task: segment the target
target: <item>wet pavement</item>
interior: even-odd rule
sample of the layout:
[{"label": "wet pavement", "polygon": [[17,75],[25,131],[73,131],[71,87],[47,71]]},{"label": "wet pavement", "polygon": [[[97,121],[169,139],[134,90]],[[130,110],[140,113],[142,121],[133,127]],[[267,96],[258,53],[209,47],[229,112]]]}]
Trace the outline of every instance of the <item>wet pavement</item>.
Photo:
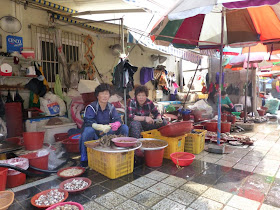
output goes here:
[{"label": "wet pavement", "polygon": [[[78,202],[84,205],[85,209],[179,209],[251,209],[280,209],[280,173],[279,169],[280,163],[280,131],[276,129],[278,125],[265,123],[257,125],[254,132],[245,133],[256,140],[254,146],[246,147],[236,147],[232,146],[228,147],[229,154],[215,154],[204,151],[198,155],[191,165],[183,168],[178,169],[171,160],[164,159],[163,165],[158,168],[150,168],[144,165],[141,165],[135,168],[133,173],[114,180],[112,180],[92,170],[88,170],[83,176],[90,178],[92,181],[92,186],[80,194],[71,194],[67,200]],[[15,200],[13,205],[8,209],[35,209],[30,202],[31,197],[37,193],[46,189],[57,188],[62,180],[56,176],[53,176],[11,189],[15,192]]]}]

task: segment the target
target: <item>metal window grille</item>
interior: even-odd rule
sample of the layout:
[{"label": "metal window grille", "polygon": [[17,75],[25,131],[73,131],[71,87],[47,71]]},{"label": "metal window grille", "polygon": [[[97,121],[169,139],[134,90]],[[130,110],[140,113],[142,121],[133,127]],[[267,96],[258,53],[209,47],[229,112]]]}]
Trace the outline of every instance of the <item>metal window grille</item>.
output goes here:
[{"label": "metal window grille", "polygon": [[[56,74],[59,74],[61,79],[62,85],[64,88],[64,83],[62,73],[60,69],[62,69],[62,65],[59,60],[58,55],[57,49],[55,47],[52,28],[41,26],[31,25],[31,34],[32,48],[35,49],[36,54],[35,55],[36,59],[35,60],[42,66],[44,74],[50,86],[50,88],[54,88],[55,78]],[[62,36],[61,38],[63,49],[68,65],[72,64],[73,62],[78,61],[82,59],[82,51],[83,53],[85,48],[83,43],[84,37],[78,34],[66,31],[62,31]]]}]

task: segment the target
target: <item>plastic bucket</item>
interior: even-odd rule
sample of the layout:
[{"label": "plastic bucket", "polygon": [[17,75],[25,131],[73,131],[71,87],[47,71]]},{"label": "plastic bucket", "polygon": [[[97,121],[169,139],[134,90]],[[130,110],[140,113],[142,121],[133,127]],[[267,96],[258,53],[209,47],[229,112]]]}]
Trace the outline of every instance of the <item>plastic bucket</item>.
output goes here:
[{"label": "plastic bucket", "polygon": [[65,147],[67,151],[67,152],[72,153],[78,153],[80,152],[79,147],[79,139],[66,139],[62,141],[62,143]]},{"label": "plastic bucket", "polygon": [[261,109],[257,110],[257,111],[259,115],[260,116],[264,116],[266,111],[262,109]]},{"label": "plastic bucket", "polygon": [[145,150],[145,154],[144,152],[145,158],[145,162],[148,167],[160,167],[162,165],[164,153],[164,149],[159,149],[161,150]]},{"label": "plastic bucket", "polygon": [[[48,170],[48,159],[49,153],[46,154],[41,156],[38,156],[39,152],[33,152],[35,153],[31,153],[24,155],[20,156],[26,158],[29,160],[29,165],[39,169]],[[30,170],[37,173],[41,173],[36,171],[34,171],[36,170]]]},{"label": "plastic bucket", "polygon": [[223,133],[230,132],[231,124],[230,122],[224,122],[222,123],[221,124],[221,133]]},{"label": "plastic bucket", "polygon": [[0,191],[4,191],[6,189],[6,185],[7,179],[8,168],[6,168],[0,167]]},{"label": "plastic bucket", "polygon": [[61,141],[67,139],[68,139],[68,133],[56,133],[58,134],[54,134],[54,137],[56,142]]},{"label": "plastic bucket", "polygon": [[18,173],[20,174],[12,175],[8,175],[7,178],[7,187],[10,188],[16,187],[21,185],[25,184],[26,178],[26,174],[22,173]]},{"label": "plastic bucket", "polygon": [[44,137],[44,132],[24,132],[23,135],[24,141],[24,145],[26,150],[37,150],[42,148],[43,147]]},{"label": "plastic bucket", "polygon": [[217,132],[217,122],[207,122],[205,125],[207,131],[216,132]]}]

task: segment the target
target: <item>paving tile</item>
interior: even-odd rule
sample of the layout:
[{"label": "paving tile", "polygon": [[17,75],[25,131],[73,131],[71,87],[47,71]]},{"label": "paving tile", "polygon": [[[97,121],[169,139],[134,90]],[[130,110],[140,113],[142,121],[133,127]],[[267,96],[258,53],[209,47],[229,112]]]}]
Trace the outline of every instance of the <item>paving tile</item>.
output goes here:
[{"label": "paving tile", "polygon": [[131,182],[131,184],[132,184],[144,189],[148,188],[157,183],[157,181],[151,179],[143,176],[144,177],[142,177]]},{"label": "paving tile", "polygon": [[203,197],[199,197],[196,201],[192,203],[190,207],[195,209],[202,210],[216,210],[221,209],[223,208],[223,204],[217,202]]},{"label": "paving tile", "polygon": [[227,192],[222,191],[214,188],[209,188],[207,191],[202,194],[202,197],[206,197],[207,198],[218,202],[224,204],[226,204],[228,200],[232,197],[232,194]]},{"label": "paving tile", "polygon": [[217,158],[207,157],[205,156],[203,157],[199,160],[211,163],[215,163],[220,160]]},{"label": "paving tile", "polygon": [[260,167],[256,167],[253,172],[259,174],[269,176],[275,176],[277,172],[277,169],[269,168]]},{"label": "paving tile", "polygon": [[104,207],[94,201],[90,201],[82,206],[85,208],[83,209],[87,210],[91,210],[95,209],[102,210],[106,210],[108,209]]},{"label": "paving tile", "polygon": [[153,179],[157,181],[160,181],[165,178],[169,176],[168,174],[158,171],[152,171],[152,172],[146,175],[145,176],[151,179]]},{"label": "paving tile", "polygon": [[255,201],[245,198],[235,195],[230,199],[230,200],[227,205],[233,207],[244,210],[257,210],[259,208],[260,204],[259,202]]},{"label": "paving tile", "polygon": [[184,210],[188,208],[183,205],[178,203],[167,198],[165,198],[162,200],[154,206],[153,205],[152,209],[157,210]]},{"label": "paving tile", "polygon": [[[246,171],[232,168],[230,172],[230,176],[238,177],[242,177],[245,178],[251,175],[253,173]],[[226,175],[228,175],[227,173]]]},{"label": "paving tile", "polygon": [[107,177],[101,174],[96,174],[98,175],[94,175],[87,178],[91,179],[93,185],[94,184],[98,184],[107,180],[109,180]]},{"label": "paving tile", "polygon": [[267,153],[267,151],[255,151],[254,150],[250,151],[247,155],[249,156],[260,157],[264,157]]},{"label": "paving tile", "polygon": [[15,193],[15,199],[18,201],[22,201],[32,197],[36,194],[40,192],[40,190],[39,189],[35,187],[30,187],[32,188],[28,188],[24,190],[19,191]]},{"label": "paving tile", "polygon": [[278,180],[276,180],[271,187],[270,191],[269,191],[267,196],[264,202],[266,204],[267,204],[280,208],[280,181]]},{"label": "paving tile", "polygon": [[196,176],[204,170],[200,169],[199,169],[192,166],[187,166],[189,167],[185,167],[180,170],[176,173],[175,172],[174,176],[188,180],[191,180]]},{"label": "paving tile", "polygon": [[278,156],[267,154],[264,158],[264,160],[268,159],[269,160],[275,160],[280,161],[280,156]]},{"label": "paving tile", "polygon": [[224,175],[221,173],[211,174],[213,173],[209,174],[208,174],[206,170],[204,173],[200,174],[200,175],[195,177],[192,181],[200,184],[210,186],[216,183],[218,179],[222,176]]},{"label": "paving tile", "polygon": [[114,191],[128,198],[130,198],[134,196],[143,191],[143,189],[132,184],[129,183],[115,190]]},{"label": "paving tile", "polygon": [[233,193],[237,193],[238,191],[238,190],[242,184],[244,179],[246,179],[246,177],[239,177],[233,176],[229,175],[231,176],[224,176],[219,179],[218,180],[213,186],[213,188],[221,190],[226,192]]},{"label": "paving tile", "polygon": [[221,158],[221,160],[227,161],[235,163],[236,163],[242,158],[234,157],[230,157],[226,156],[226,157]]},{"label": "paving tile", "polygon": [[68,199],[67,197],[67,201],[71,201],[79,203],[83,205],[84,204],[90,201],[91,200],[87,197],[83,195],[77,194],[69,194]]},{"label": "paving tile", "polygon": [[135,167],[133,173],[136,174],[137,174],[142,176],[147,174],[153,171],[154,170],[144,165],[140,166],[136,168]]},{"label": "paving tile", "polygon": [[132,173],[127,175],[126,175],[122,177],[120,177],[120,179],[127,182],[131,182],[141,177],[141,175],[138,175],[134,173]]},{"label": "paving tile", "polygon": [[23,208],[18,202],[14,201],[12,205],[7,209],[9,210],[22,210]]},{"label": "paving tile", "polygon": [[243,164],[250,165],[255,167],[260,163],[260,159],[257,160],[247,159],[246,156],[245,157],[238,162],[238,163]]},{"label": "paving tile", "polygon": [[156,193],[163,196],[167,196],[168,195],[172,192],[176,190],[176,188],[166,184],[162,183],[158,183],[156,184],[151,187],[146,190],[148,190],[152,192]]},{"label": "paving tile", "polygon": [[168,197],[170,199],[184,205],[190,205],[194,200],[198,198],[198,196],[193,194],[180,189],[177,189],[177,190],[170,194]]},{"label": "paving tile", "polygon": [[31,204],[30,199],[26,199],[28,200],[23,200],[18,203],[24,208],[21,209],[25,209],[26,210],[26,209],[31,210],[38,210],[38,208],[37,208]]},{"label": "paving tile", "polygon": [[275,160],[271,160],[263,159],[259,164],[258,166],[263,167],[267,166],[272,168],[276,168],[278,169],[280,165],[280,161]]},{"label": "paving tile", "polygon": [[122,203],[126,200],[126,198],[114,192],[110,192],[106,194],[96,199],[95,198],[95,202],[99,203],[101,205],[105,206],[107,208],[111,209],[115,207],[116,206],[117,206]]},{"label": "paving tile", "polygon": [[228,206],[226,206],[222,209],[225,210],[237,210],[239,209]]},{"label": "paving tile", "polygon": [[161,181],[162,182],[166,184],[170,185],[174,187],[179,187],[186,183],[187,181],[184,179],[174,176],[170,175],[172,176],[170,176],[166,178]]},{"label": "paving tile", "polygon": [[220,159],[226,156],[224,154],[220,154],[210,153],[204,156],[206,158],[211,158]]},{"label": "paving tile", "polygon": [[143,210],[147,209],[146,207],[142,205],[131,200],[128,200],[118,206],[113,209],[116,210],[129,210],[127,209],[131,210],[129,209],[134,210]]},{"label": "paving tile", "polygon": [[87,197],[91,200],[95,199],[109,192],[110,191],[106,188],[102,187],[103,186],[96,184],[98,185],[95,185],[87,189],[83,192],[83,195]]},{"label": "paving tile", "polygon": [[105,181],[99,184],[102,186],[108,189],[113,190],[114,190],[128,183],[120,179],[118,179],[110,180],[112,179]]},{"label": "paving tile", "polygon": [[163,197],[159,195],[149,191],[146,190],[142,192],[133,197],[132,200],[143,205],[147,207],[151,207],[158,203],[159,201],[163,199]]},{"label": "paving tile", "polygon": [[254,170],[255,166],[243,164],[242,163],[238,163],[232,167],[235,169],[244,170],[245,171],[252,172]]},{"label": "paving tile", "polygon": [[260,210],[280,210],[280,208],[279,208],[265,204],[262,204]]},{"label": "paving tile", "polygon": [[179,171],[180,169],[179,170],[173,162],[172,164],[168,165],[166,165],[156,170],[170,175],[173,175]]},{"label": "paving tile", "polygon": [[233,165],[237,164],[235,162],[231,162],[223,160],[220,160],[216,162],[216,164],[228,167],[233,167]]},{"label": "paving tile", "polygon": [[61,181],[57,179],[44,183],[37,185],[35,186],[42,191],[55,188],[59,188],[59,183],[60,185]]},{"label": "paving tile", "polygon": [[194,194],[199,195],[200,195],[208,189],[208,186],[200,184],[193,182],[189,181],[191,182],[188,182],[179,188],[181,189]]},{"label": "paving tile", "polygon": [[280,170],[279,170],[276,175],[275,177],[280,179]]}]

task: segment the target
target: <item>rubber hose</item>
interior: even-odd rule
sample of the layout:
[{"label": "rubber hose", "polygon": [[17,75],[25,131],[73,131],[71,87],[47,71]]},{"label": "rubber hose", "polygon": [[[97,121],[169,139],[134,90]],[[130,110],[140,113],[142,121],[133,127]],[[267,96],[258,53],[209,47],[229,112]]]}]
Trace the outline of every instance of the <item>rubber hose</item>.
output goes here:
[{"label": "rubber hose", "polygon": [[11,165],[2,163],[0,163],[0,167],[8,168],[13,169],[20,172],[25,174],[29,176],[38,176],[42,177],[49,176],[49,174],[44,174],[46,173],[42,174],[36,174],[27,170],[25,170],[21,168]]}]

